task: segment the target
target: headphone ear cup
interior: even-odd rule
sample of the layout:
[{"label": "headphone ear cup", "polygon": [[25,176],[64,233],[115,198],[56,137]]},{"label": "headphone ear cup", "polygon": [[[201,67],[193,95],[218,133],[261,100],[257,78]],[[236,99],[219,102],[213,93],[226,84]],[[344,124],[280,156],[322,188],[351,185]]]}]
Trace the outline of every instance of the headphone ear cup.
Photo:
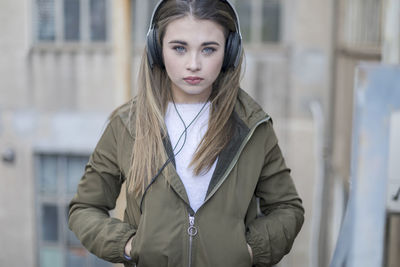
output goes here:
[{"label": "headphone ear cup", "polygon": [[230,32],[226,41],[224,59],[222,68],[223,72],[232,67],[236,68],[238,64],[241,52],[241,44],[240,35],[236,32]]},{"label": "headphone ear cup", "polygon": [[162,55],[162,49],[158,44],[157,39],[158,35],[156,29],[151,29],[148,34],[147,37],[147,55],[149,63],[151,68],[155,65],[157,65],[164,69],[164,65]]},{"label": "headphone ear cup", "polygon": [[154,53],[153,36],[154,32],[153,34],[154,29],[152,29],[148,32],[146,41],[147,45],[147,56],[149,64],[151,68],[152,69],[154,65],[155,54]]}]

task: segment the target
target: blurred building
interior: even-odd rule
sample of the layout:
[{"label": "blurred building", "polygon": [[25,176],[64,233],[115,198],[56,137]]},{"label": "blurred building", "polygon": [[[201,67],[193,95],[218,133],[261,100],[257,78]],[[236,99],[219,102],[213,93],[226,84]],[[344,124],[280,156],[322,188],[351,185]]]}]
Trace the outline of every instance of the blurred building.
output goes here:
[{"label": "blurred building", "polygon": [[[158,0],[7,0],[0,3],[0,266],[109,266],[87,253],[66,227],[66,209],[82,173],[84,165],[107,122],[108,114],[134,94],[137,89],[135,81],[151,14]],[[280,142],[306,210],[306,221],[289,255],[282,260],[279,267],[327,267],[334,249],[349,191],[354,68],[361,61],[380,61],[383,53],[383,28],[386,10],[383,0],[234,0],[234,4],[238,10],[245,47],[246,57],[242,87],[259,101],[272,117]],[[117,217],[124,205],[121,198],[116,213]]]}]

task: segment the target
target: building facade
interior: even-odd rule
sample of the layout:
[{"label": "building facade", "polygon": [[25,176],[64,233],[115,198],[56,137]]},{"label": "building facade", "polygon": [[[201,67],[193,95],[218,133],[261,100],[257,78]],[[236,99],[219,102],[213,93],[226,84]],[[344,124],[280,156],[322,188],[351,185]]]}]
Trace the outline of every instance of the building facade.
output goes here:
[{"label": "building facade", "polygon": [[[23,0],[0,2],[0,203],[0,266],[64,267],[71,266],[110,266],[84,250],[66,226],[66,211],[87,160],[107,122],[107,114],[137,92],[136,77],[151,14],[158,0]],[[316,267],[327,266],[333,251],[346,200],[349,171],[352,101],[353,67],[361,60],[381,60],[381,29],[383,5],[380,0],[361,1],[307,0],[234,0],[235,5],[239,14],[246,55],[242,87],[260,102],[273,119],[280,143],[306,210],[306,220],[290,254],[279,263],[280,267],[306,266]],[[124,205],[122,196],[113,215],[119,217]]]}]

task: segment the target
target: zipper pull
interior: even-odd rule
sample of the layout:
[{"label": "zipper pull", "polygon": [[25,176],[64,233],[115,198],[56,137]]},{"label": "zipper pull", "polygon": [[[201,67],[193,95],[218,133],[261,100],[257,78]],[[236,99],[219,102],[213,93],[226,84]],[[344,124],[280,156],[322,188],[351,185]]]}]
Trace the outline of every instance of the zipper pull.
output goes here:
[{"label": "zipper pull", "polygon": [[197,229],[194,225],[194,223],[195,217],[191,215],[189,215],[189,223],[188,232],[189,236],[195,236],[197,233]]}]

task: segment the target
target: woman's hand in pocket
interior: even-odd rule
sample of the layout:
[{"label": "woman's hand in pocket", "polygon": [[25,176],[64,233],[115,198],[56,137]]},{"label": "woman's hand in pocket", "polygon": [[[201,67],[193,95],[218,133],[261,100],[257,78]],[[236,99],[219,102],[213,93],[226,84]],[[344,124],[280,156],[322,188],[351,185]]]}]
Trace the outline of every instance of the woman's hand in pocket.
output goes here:
[{"label": "woman's hand in pocket", "polygon": [[253,263],[253,255],[252,250],[249,244],[247,244],[248,251],[250,255],[251,261],[252,265]]},{"label": "woman's hand in pocket", "polygon": [[125,255],[130,256],[131,251],[132,247],[132,242],[134,237],[132,236],[128,241],[125,246]]}]

